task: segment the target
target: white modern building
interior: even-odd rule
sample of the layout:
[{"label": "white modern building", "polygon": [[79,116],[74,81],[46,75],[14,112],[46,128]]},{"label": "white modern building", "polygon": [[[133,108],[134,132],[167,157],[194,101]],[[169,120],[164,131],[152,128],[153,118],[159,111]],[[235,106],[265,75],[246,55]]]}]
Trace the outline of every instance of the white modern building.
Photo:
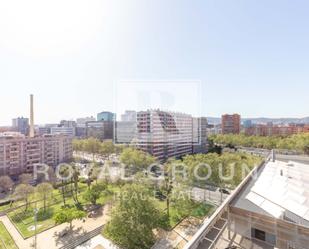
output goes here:
[{"label": "white modern building", "polygon": [[130,144],[135,142],[137,138],[137,122],[135,121],[117,121],[115,124],[115,132],[114,136],[115,136],[114,140],[116,143],[123,144]]},{"label": "white modern building", "polygon": [[137,113],[137,146],[141,149],[151,154],[160,160],[165,160],[173,157],[178,158],[187,154],[192,154],[193,129],[192,116],[184,113],[169,112],[158,110],[148,110]]},{"label": "white modern building", "polygon": [[136,122],[137,116],[137,112],[135,111],[130,110],[126,110],[124,114],[121,115],[121,121],[128,122]]},{"label": "white modern building", "polygon": [[62,135],[71,136],[71,137],[75,136],[75,127],[51,127],[50,132],[53,135]]},{"label": "white modern building", "polygon": [[205,117],[201,117],[197,118],[192,118],[192,133],[193,139],[192,143],[193,149],[193,153],[206,153],[207,151],[207,144],[208,146],[207,139],[207,124],[208,126],[207,118]]},{"label": "white modern building", "polygon": [[96,118],[92,116],[90,117],[78,118],[76,119],[76,123],[77,127],[86,127],[86,123],[89,122],[96,121]]}]

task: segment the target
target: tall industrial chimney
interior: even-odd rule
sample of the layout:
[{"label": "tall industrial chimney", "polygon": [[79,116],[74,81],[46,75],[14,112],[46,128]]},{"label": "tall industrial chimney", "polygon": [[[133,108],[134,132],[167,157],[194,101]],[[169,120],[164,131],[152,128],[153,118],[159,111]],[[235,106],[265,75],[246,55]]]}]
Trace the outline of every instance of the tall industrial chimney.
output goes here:
[{"label": "tall industrial chimney", "polygon": [[31,94],[30,97],[30,131],[29,135],[30,137],[34,137],[35,136],[34,125],[34,118],[33,103],[33,94]]}]

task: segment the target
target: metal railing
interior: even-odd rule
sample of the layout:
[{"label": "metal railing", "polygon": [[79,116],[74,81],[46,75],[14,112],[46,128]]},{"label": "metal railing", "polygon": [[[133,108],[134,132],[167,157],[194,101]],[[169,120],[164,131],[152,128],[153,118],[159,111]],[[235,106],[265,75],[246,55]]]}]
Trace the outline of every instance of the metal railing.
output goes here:
[{"label": "metal railing", "polygon": [[[259,165],[252,170],[239,185],[233,192],[217,209],[210,218],[206,220],[199,230],[198,230],[190,241],[185,245],[184,249],[196,249],[215,224],[228,209],[229,205],[240,192],[243,188],[258,171],[261,167],[265,165],[272,157],[272,153],[270,153],[264,161]],[[212,245],[208,248],[212,248],[213,244]]]}]

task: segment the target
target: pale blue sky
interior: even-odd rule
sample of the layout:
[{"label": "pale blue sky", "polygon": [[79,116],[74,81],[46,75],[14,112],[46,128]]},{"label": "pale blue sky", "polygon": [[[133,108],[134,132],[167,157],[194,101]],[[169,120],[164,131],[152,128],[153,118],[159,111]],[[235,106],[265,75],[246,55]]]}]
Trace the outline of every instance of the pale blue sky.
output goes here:
[{"label": "pale blue sky", "polygon": [[[156,91],[157,87],[151,87],[158,82],[192,82],[194,87],[176,89],[172,83],[167,87],[169,93],[175,88],[174,94],[177,100],[171,108],[176,111],[186,111],[194,114],[198,112],[207,116],[219,116],[223,113],[237,112],[246,117],[298,117],[309,116],[309,17],[308,12],[309,4],[308,0],[187,0],[118,0],[102,1],[56,0],[50,1],[40,0],[0,1],[0,125],[11,124],[11,118],[22,115],[28,116],[28,102],[30,93],[35,94],[35,123],[57,122],[61,119],[74,119],[78,117],[93,115],[102,110],[113,110],[117,102],[117,110],[131,109],[136,107],[133,95],[129,93],[115,100],[115,91],[120,82],[145,82],[149,91]],[[200,82],[199,94],[200,102],[195,99],[196,82]]]}]

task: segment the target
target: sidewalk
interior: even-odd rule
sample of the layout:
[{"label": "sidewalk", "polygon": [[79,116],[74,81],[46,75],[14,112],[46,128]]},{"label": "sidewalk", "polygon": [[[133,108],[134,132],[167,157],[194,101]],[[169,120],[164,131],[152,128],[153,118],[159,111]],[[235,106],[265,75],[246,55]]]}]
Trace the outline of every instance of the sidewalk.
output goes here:
[{"label": "sidewalk", "polygon": [[171,231],[166,231],[162,229],[158,230],[157,237],[161,237],[160,238],[152,248],[153,249],[164,249],[183,248],[188,241],[189,241],[199,228],[202,222],[203,221],[193,217],[190,217],[185,219],[180,223]]},{"label": "sidewalk", "polygon": [[17,246],[21,249],[26,249],[31,248],[31,241],[25,240],[23,238],[15,227],[11,222],[7,216],[5,215],[0,217],[0,221],[2,221],[7,230],[10,234],[14,240]]},{"label": "sidewalk", "polygon": [[[79,237],[86,233],[90,232],[99,227],[107,223],[109,217],[110,205],[105,205],[99,212],[97,216],[92,218],[87,218],[85,222],[78,220],[73,222],[73,233],[71,233],[62,237],[58,235],[64,230],[68,229],[68,225],[67,223],[59,225],[37,235],[37,249],[47,249],[45,248],[53,249],[57,249],[75,240]],[[30,249],[34,241],[34,237],[29,238],[25,240],[22,237],[11,222],[7,216],[2,216],[0,219],[3,223],[15,241],[17,245],[20,249]]]},{"label": "sidewalk", "polygon": [[120,249],[110,241],[102,236],[103,235],[99,235],[81,245],[74,249],[95,249],[99,248],[110,249]]}]

